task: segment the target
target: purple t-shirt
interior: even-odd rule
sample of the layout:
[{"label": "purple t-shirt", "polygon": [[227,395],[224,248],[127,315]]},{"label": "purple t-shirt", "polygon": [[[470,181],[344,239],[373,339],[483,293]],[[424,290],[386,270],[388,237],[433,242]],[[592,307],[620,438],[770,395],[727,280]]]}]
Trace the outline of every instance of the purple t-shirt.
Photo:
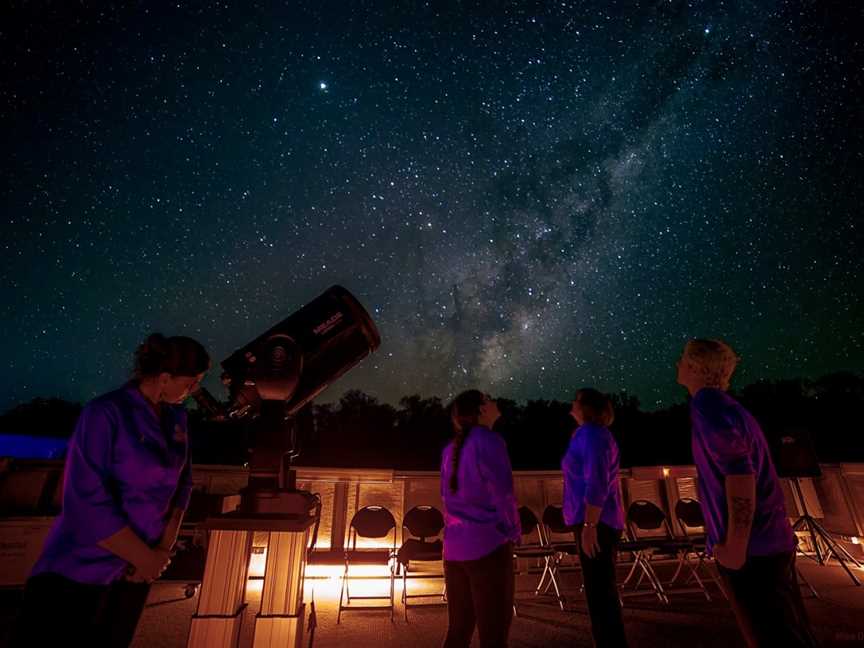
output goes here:
[{"label": "purple t-shirt", "polygon": [[518,544],[521,538],[521,532],[511,466],[505,442],[501,436],[485,427],[475,426],[464,441],[459,458],[458,489],[454,494],[449,487],[453,468],[453,441],[446,447],[442,455],[441,474],[441,493],[445,511],[444,548],[444,559],[456,561],[473,560],[484,557],[508,541]]},{"label": "purple t-shirt", "polygon": [[698,483],[699,497],[706,524],[708,549],[725,540],[728,516],[725,483],[725,476],[753,474],[756,482],[756,502],[747,555],[753,557],[793,551],[797,544],[786,513],[783,493],[760,426],[748,411],[725,392],[711,388],[699,389],[691,401],[692,433],[692,447],[699,478]]},{"label": "purple t-shirt", "polygon": [[31,575],[47,572],[57,573],[80,583],[107,584],[124,575],[127,563],[116,555],[98,546],[98,542],[129,526],[147,545],[156,546],[164,532],[172,508],[185,509],[188,505],[192,486],[188,447],[186,413],[183,406],[162,405],[161,422],[133,381],[122,388],[94,399],[83,408],[69,445],[65,465],[62,511],[55,521]]},{"label": "purple t-shirt", "polygon": [[564,480],[563,515],[566,524],[572,525],[584,522],[586,503],[601,508],[600,522],[619,531],[624,528],[624,515],[619,486],[619,449],[614,439],[607,427],[587,422],[573,432],[568,448],[561,463]]}]

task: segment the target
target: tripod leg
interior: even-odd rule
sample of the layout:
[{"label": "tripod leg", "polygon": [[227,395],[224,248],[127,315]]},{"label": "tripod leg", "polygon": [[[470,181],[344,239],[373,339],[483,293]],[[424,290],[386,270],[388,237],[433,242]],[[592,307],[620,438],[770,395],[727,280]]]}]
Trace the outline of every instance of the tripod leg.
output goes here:
[{"label": "tripod leg", "polygon": [[821,565],[827,565],[827,560],[833,554],[834,558],[838,561],[856,586],[860,586],[861,583],[855,574],[852,572],[847,563],[851,560],[856,566],[861,567],[860,563],[853,557],[842,547],[838,545],[827,531],[814,519],[806,515],[806,524],[815,544],[820,540],[825,544],[825,558],[823,558],[819,544],[816,544],[817,550],[817,561]]},{"label": "tripod leg", "polygon": [[806,586],[811,592],[814,598],[820,598],[816,591],[810,583],[804,576],[800,569],[801,568],[796,567],[796,574],[799,581],[799,586],[802,584]]},{"label": "tripod leg", "polygon": [[807,516],[806,526],[811,538],[816,556],[817,562],[821,565],[826,565],[826,559],[823,553],[821,545],[819,543],[819,538],[815,526],[815,520]]},{"label": "tripod leg", "polygon": [[855,566],[860,568],[862,566],[859,560],[853,556],[818,522],[814,520],[814,525],[828,546],[837,554],[842,554],[846,560],[852,562]]}]

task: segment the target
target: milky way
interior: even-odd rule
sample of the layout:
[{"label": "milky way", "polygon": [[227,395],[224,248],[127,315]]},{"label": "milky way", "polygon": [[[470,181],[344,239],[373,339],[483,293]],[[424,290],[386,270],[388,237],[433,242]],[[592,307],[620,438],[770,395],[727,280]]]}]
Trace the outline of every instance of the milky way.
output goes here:
[{"label": "milky way", "polygon": [[99,9],[101,3],[15,3],[0,10],[3,61],[0,108],[6,143],[0,306],[2,368],[0,409],[42,395],[84,400],[125,380],[135,344],[152,330],[197,336],[219,360],[333,284],[345,285],[365,304],[381,329],[383,347],[326,396],[357,387],[391,403],[410,393],[446,397],[470,385],[513,399],[566,398],[580,385],[631,391],[651,408],[682,398],[670,367],[689,336],[724,336],[743,357],[739,381],[809,376],[864,366],[864,305],[862,301],[862,73],[861,9],[794,3],[672,3],[490,3],[480,10],[465,3],[232,3]]}]

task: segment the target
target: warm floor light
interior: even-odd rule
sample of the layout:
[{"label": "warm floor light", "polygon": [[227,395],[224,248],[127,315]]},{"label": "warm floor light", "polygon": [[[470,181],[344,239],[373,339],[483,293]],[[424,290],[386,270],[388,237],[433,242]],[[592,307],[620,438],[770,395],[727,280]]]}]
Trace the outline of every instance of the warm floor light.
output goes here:
[{"label": "warm floor light", "polygon": [[263,578],[265,573],[266,557],[266,547],[257,546],[253,546],[252,549],[249,562],[249,570],[248,574],[250,578]]},{"label": "warm floor light", "polygon": [[[337,580],[342,578],[344,571],[344,564],[327,565],[321,564],[311,564],[306,567],[305,578]],[[350,566],[350,574],[352,578],[376,579],[381,578],[389,578],[390,571],[388,566],[382,565],[367,565],[359,564]]]},{"label": "warm floor light", "polygon": [[851,543],[856,545],[860,545],[861,544],[861,540],[860,538],[856,536],[852,536],[850,539]]},{"label": "warm floor light", "polygon": [[662,473],[664,478],[669,477],[670,473],[670,469],[667,467],[663,467],[662,469]]}]

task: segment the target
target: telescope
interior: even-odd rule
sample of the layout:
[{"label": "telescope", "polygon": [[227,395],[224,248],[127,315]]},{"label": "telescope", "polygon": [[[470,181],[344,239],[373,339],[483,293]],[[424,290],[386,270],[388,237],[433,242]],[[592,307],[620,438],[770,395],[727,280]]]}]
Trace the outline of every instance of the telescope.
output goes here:
[{"label": "telescope", "polygon": [[310,494],[296,490],[296,475],[289,465],[299,452],[293,417],[299,410],[380,346],[380,336],[372,319],[357,299],[342,286],[334,286],[238,350],[222,361],[222,381],[230,397],[224,405],[202,387],[192,395],[201,409],[213,419],[244,420],[249,422],[254,442],[250,460],[249,484],[242,493],[240,511],[245,514],[275,514],[306,515],[313,505]]}]

